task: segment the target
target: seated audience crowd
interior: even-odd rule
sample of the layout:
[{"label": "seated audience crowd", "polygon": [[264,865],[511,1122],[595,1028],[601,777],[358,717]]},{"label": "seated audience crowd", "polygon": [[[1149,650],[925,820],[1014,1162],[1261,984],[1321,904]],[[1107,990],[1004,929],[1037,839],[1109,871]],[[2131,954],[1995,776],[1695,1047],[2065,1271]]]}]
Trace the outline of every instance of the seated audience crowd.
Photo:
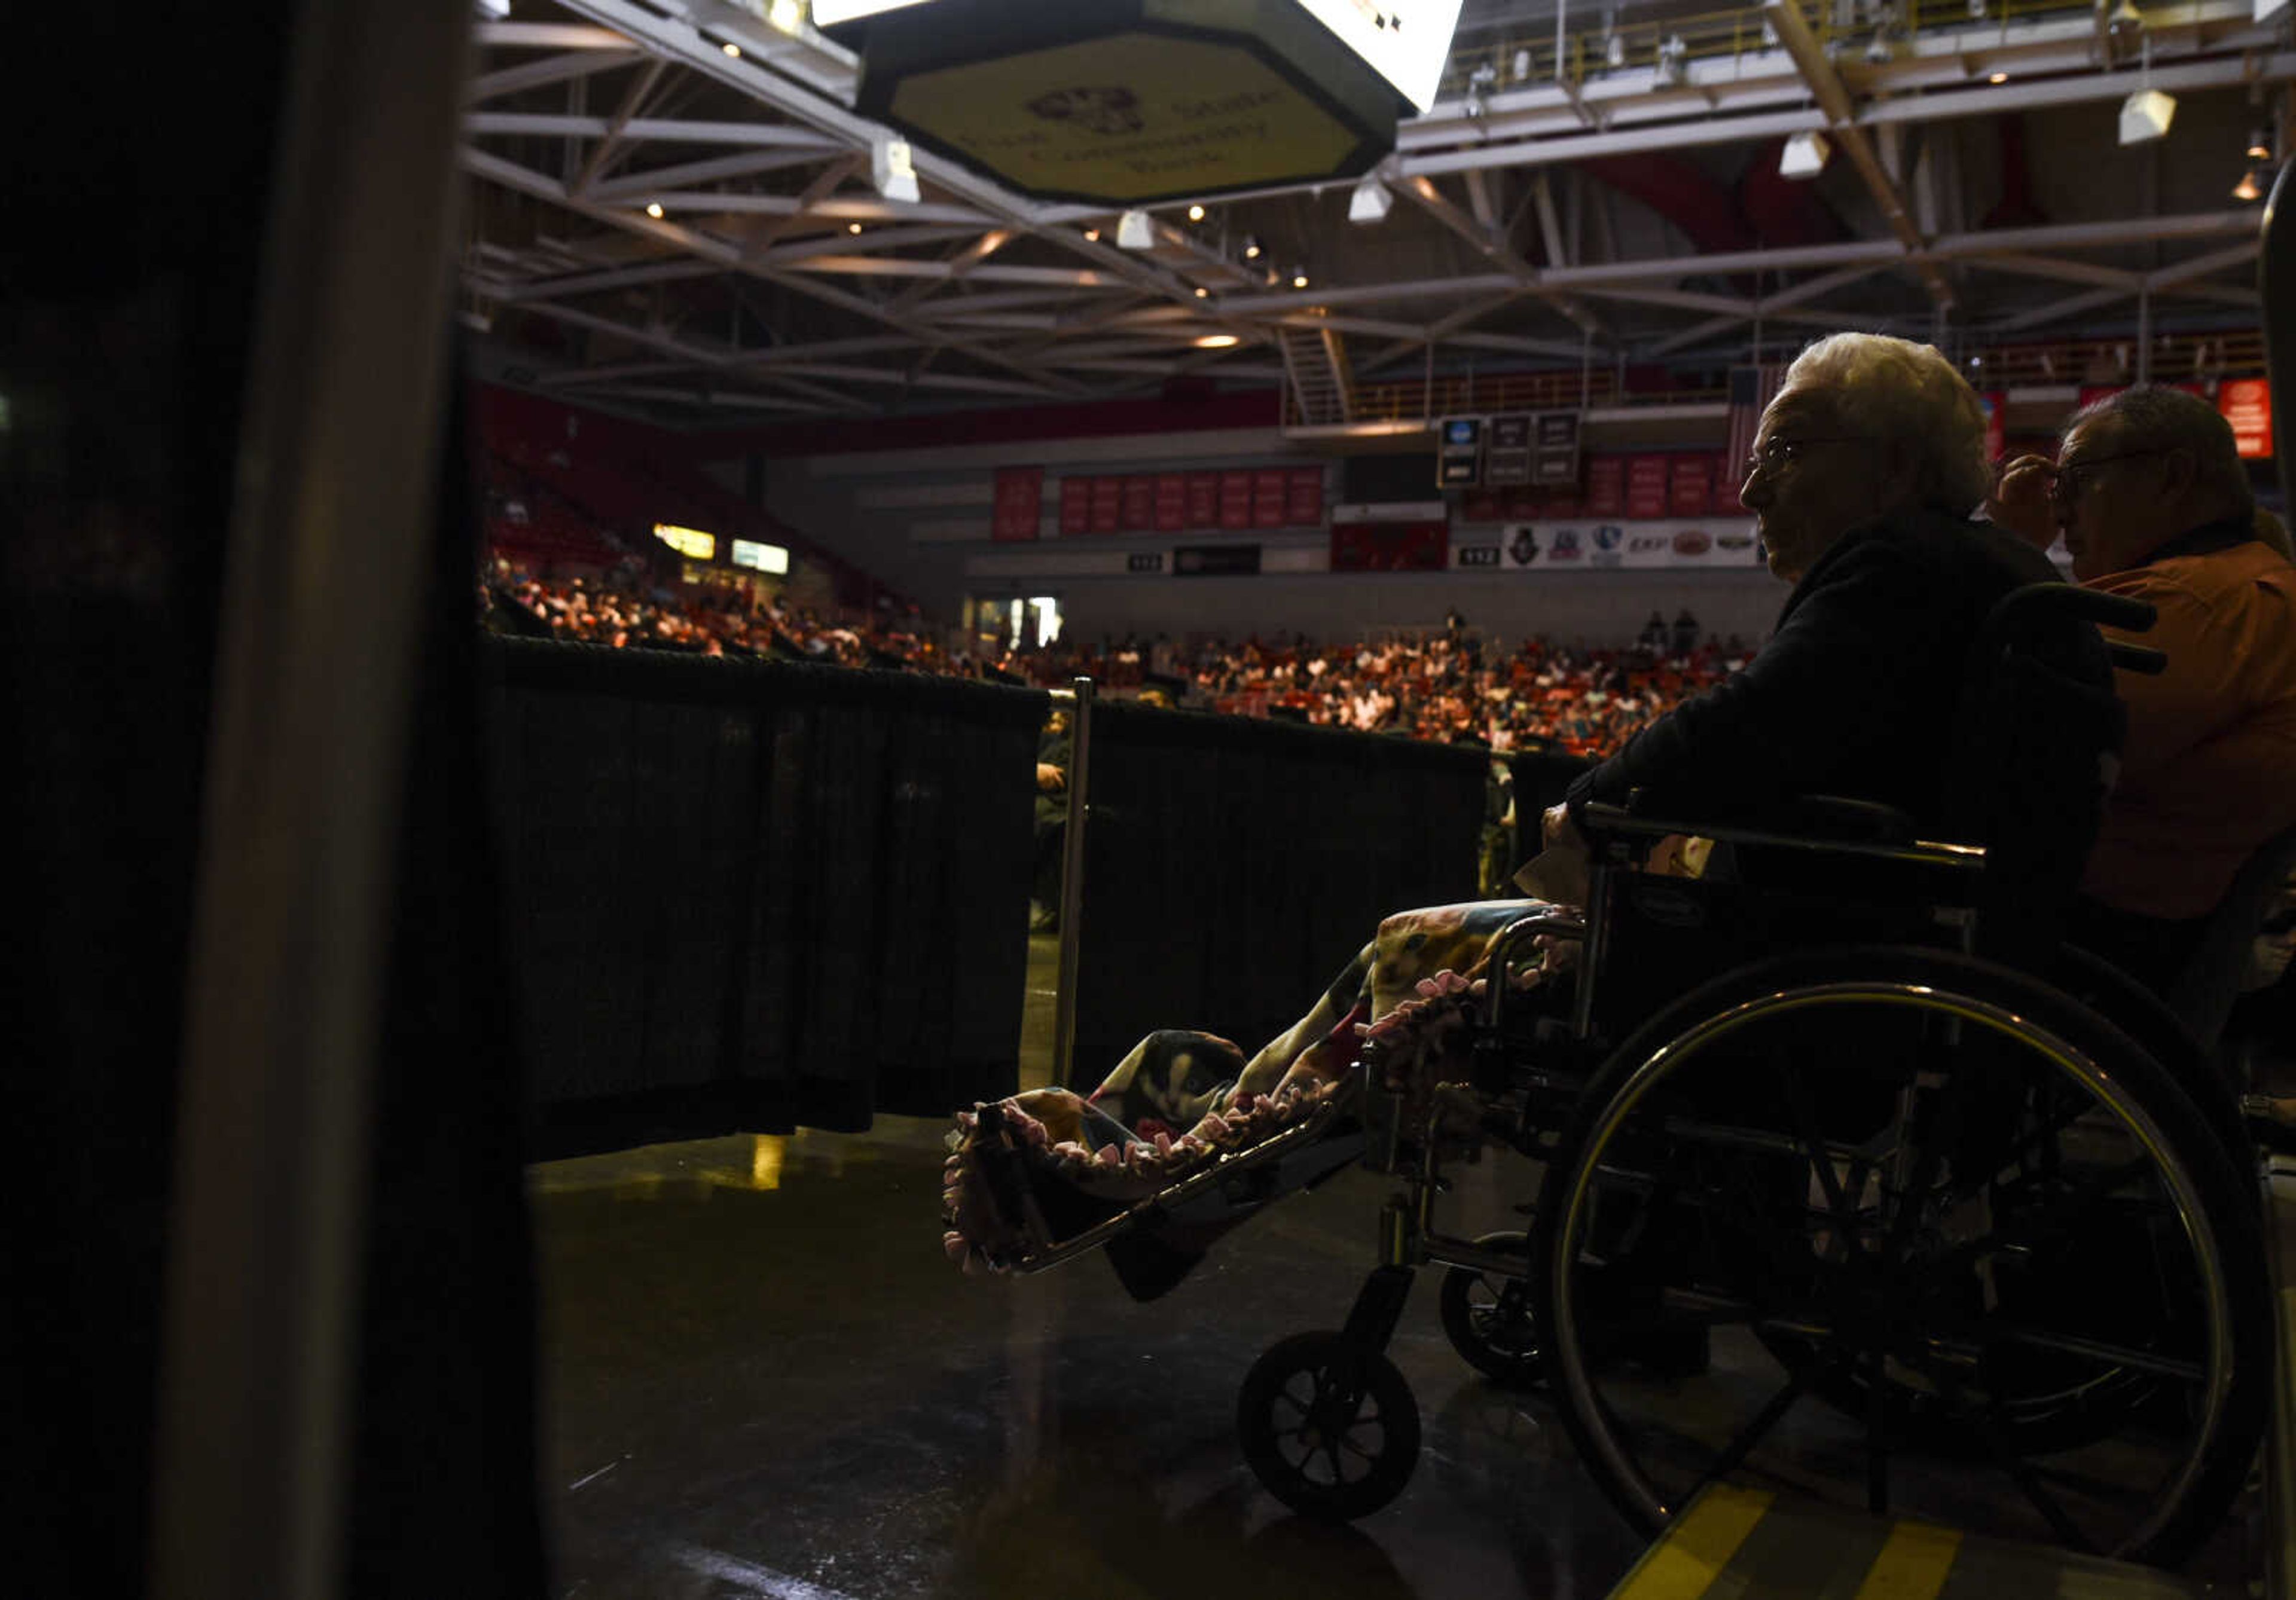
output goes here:
[{"label": "seated audience crowd", "polygon": [[497,556],[482,584],[482,615],[495,631],[603,644],[725,656],[792,659],[1054,686],[1089,675],[1108,692],[1176,700],[1218,711],[1443,742],[1487,743],[1497,750],[1549,747],[1587,757],[1607,755],[1641,726],[1742,667],[1752,649],[1736,638],[1700,642],[1678,625],[1660,647],[1565,648],[1531,638],[1505,654],[1454,635],[1317,644],[1302,636],[1179,645],[1168,639],[984,656],[948,651],[916,628],[855,628],[800,607],[647,595],[634,576],[619,580],[545,580]]}]

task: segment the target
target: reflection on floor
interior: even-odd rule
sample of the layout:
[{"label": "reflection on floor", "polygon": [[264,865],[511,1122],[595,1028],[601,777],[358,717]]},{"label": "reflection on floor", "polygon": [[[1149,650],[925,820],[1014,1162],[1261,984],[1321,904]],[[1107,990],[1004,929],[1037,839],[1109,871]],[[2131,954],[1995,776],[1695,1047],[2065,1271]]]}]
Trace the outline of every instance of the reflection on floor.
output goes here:
[{"label": "reflection on floor", "polygon": [[[1391,1352],[1417,1395],[1426,1440],[1416,1473],[1399,1501],[1349,1530],[1299,1522],[1260,1489],[1238,1455],[1232,1422],[1237,1386],[1258,1352],[1285,1333],[1339,1325],[1371,1260],[1385,1179],[1353,1169],[1244,1227],[1164,1301],[1135,1306],[1096,1258],[1017,1282],[962,1277],[938,1246],[941,1124],[884,1118],[869,1135],[750,1137],[653,1148],[537,1168],[532,1176],[545,1298],[545,1465],[559,1596],[589,1600],[1226,1600],[1311,1594],[1320,1600],[1603,1596],[1641,1547],[1584,1475],[1543,1398],[1496,1390],[1451,1351],[1436,1319],[1436,1270],[1423,1271]],[[1531,1196],[1534,1169],[1511,1156],[1462,1169],[1447,1217],[1464,1233],[1520,1226],[1510,1208]],[[1049,1018],[1035,995],[1024,1079],[1044,1082]],[[2207,1567],[2236,1574],[2239,1538],[2229,1529]],[[1031,990],[1050,990],[1051,940],[1037,939]]]}]

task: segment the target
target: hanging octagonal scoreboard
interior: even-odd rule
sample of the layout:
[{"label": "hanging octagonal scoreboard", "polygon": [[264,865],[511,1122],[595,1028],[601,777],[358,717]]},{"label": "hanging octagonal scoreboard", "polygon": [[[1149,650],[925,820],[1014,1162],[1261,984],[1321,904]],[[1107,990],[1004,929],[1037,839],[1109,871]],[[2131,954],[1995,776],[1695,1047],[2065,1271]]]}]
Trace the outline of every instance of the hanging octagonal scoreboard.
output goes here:
[{"label": "hanging octagonal scoreboard", "polygon": [[1447,59],[1461,0],[814,0],[815,24],[861,58],[857,109],[922,144],[1035,196],[1126,206],[1362,173],[1392,150],[1398,115],[1431,105]]}]

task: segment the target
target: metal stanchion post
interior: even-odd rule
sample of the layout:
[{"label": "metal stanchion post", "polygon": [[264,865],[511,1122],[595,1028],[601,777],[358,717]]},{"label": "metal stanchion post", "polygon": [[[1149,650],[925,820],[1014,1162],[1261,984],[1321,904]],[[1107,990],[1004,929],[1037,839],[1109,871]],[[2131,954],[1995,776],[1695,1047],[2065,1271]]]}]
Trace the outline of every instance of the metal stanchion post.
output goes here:
[{"label": "metal stanchion post", "polygon": [[1070,1086],[1073,1061],[1086,833],[1089,812],[1090,746],[1094,683],[1088,677],[1073,679],[1071,746],[1059,915],[1059,956],[1052,1065],[1054,1083]]}]

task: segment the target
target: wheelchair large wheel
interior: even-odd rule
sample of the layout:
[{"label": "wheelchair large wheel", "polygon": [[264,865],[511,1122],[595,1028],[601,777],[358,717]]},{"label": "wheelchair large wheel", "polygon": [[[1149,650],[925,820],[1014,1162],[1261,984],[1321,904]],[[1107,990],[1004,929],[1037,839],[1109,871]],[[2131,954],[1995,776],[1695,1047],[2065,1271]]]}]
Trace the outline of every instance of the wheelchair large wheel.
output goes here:
[{"label": "wheelchair large wheel", "polygon": [[[1528,1276],[1508,1276],[1466,1267],[1450,1268],[1441,1282],[1439,1302],[1441,1324],[1452,1347],[1476,1369],[1505,1386],[1528,1387],[1540,1375],[1540,1351],[1537,1323],[1531,1309],[1532,1291]],[[1517,1231],[1486,1235],[1474,1241],[1477,1246],[1523,1255],[1528,1265],[1529,1236]]]},{"label": "wheelchair large wheel", "polygon": [[[2270,1358],[2271,1312],[2251,1177],[2158,1063],[2095,1013],[2004,968],[1931,950],[1886,947],[1787,957],[1718,979],[1646,1023],[1595,1074],[1545,1179],[1536,1290],[1556,1404],[1590,1471],[1635,1524],[1653,1534],[1703,1485],[1726,1480],[2140,1561],[2175,1564],[2217,1524],[2239,1488],[2263,1428]],[[1657,1377],[1617,1353],[1678,1333],[1703,1340],[1707,1358]]]},{"label": "wheelchair large wheel", "polygon": [[1422,1435],[1416,1404],[1402,1374],[1383,1354],[1352,1346],[1337,1332],[1319,1331],[1292,1335],[1272,1346],[1253,1364],[1238,1395],[1237,1426],[1243,1456],[1262,1483],[1275,1497],[1300,1515],[1324,1522],[1353,1521],[1382,1508],[1402,1492],[1415,1465]]}]

